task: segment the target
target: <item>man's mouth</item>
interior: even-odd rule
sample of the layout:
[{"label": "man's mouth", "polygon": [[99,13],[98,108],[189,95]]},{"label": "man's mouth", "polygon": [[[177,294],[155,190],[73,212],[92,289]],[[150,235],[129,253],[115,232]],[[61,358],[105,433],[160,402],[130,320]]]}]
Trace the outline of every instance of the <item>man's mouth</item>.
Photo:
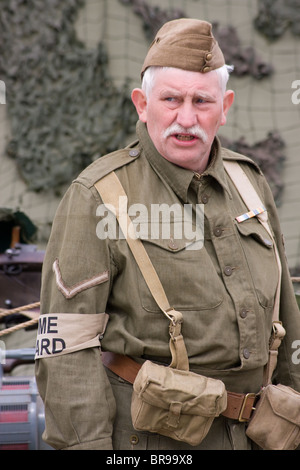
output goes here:
[{"label": "man's mouth", "polygon": [[193,143],[200,139],[203,143],[207,142],[208,137],[205,131],[198,125],[193,126],[185,128],[178,124],[174,123],[167,128],[162,134],[163,139],[168,139],[166,138],[171,137],[181,142],[189,142]]},{"label": "man's mouth", "polygon": [[194,135],[186,134],[175,134],[175,136],[178,140],[183,141],[190,141],[195,139],[196,137]]}]

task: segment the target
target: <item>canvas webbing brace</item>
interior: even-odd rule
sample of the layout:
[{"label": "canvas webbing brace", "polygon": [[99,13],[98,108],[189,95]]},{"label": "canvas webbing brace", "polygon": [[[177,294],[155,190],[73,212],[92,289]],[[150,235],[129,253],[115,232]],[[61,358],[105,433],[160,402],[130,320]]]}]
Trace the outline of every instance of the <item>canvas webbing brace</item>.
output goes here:
[{"label": "canvas webbing brace", "polygon": [[170,366],[183,370],[189,370],[189,365],[187,353],[183,338],[181,332],[182,314],[170,306],[163,287],[141,240],[136,237],[133,225],[127,211],[127,196],[116,174],[111,172],[93,185],[99,193],[104,204],[115,208],[115,215],[117,219],[133,255],[152,294],[160,309],[170,321],[169,329],[170,339],[169,345],[172,356],[172,361]]}]

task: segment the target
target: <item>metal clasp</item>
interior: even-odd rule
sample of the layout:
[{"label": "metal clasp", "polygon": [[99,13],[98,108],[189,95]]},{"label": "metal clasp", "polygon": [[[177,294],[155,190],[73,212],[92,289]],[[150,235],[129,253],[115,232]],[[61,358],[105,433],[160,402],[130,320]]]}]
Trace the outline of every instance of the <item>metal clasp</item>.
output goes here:
[{"label": "metal clasp", "polygon": [[[256,394],[254,393],[247,393],[244,398],[242,406],[239,414],[238,421],[241,422],[245,422],[249,421],[250,415],[249,418],[243,418],[243,413],[245,409],[248,397],[249,398],[256,398]],[[255,410],[255,407],[252,406],[252,410]]]},{"label": "metal clasp", "polygon": [[273,321],[272,328],[273,333],[275,337],[279,337],[281,339],[285,336],[285,332],[286,333],[281,321]]}]

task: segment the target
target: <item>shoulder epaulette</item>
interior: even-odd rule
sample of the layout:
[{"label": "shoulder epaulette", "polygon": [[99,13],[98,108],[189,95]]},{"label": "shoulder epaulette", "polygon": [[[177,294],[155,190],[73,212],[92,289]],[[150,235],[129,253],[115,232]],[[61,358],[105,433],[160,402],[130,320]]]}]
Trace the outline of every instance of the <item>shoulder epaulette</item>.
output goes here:
[{"label": "shoulder epaulette", "polygon": [[92,163],[86,168],[82,171],[75,181],[82,183],[86,186],[89,187],[93,186],[96,182],[105,176],[109,173],[119,168],[132,162],[138,158],[140,154],[139,148],[134,146],[138,143],[134,141],[134,143],[125,148],[118,150],[100,157]]}]

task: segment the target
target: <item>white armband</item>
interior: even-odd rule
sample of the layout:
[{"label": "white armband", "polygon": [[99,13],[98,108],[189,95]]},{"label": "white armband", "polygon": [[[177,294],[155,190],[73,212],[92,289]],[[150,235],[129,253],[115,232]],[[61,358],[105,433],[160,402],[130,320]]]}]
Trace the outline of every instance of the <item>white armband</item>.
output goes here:
[{"label": "white armband", "polygon": [[94,314],[80,314],[58,313],[40,315],[38,322],[38,330],[36,344],[36,352],[35,359],[46,358],[71,353],[80,350],[93,347],[100,347],[100,340],[104,333],[108,320],[108,314],[104,313]]}]

